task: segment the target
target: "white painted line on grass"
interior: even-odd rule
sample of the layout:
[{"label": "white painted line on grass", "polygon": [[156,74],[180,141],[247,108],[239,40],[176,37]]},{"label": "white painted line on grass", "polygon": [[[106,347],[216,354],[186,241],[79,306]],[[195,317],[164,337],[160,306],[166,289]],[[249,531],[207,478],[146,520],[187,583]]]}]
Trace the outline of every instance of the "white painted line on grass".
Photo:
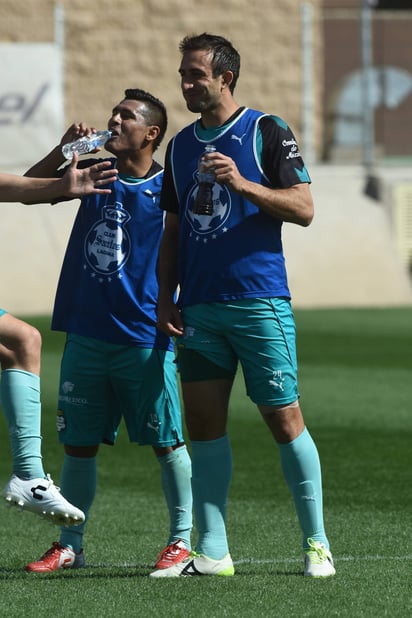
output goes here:
[{"label": "white painted line on grass", "polygon": [[[334,560],[335,562],[350,561],[388,561],[392,560],[401,561],[405,561],[412,560],[412,554],[408,554],[403,556],[397,556],[391,555],[387,556],[381,555],[369,555],[347,556],[339,556],[333,555]],[[247,558],[234,561],[234,565],[249,564],[268,564],[301,562],[302,558],[268,559],[260,559]]]},{"label": "white painted line on grass", "polygon": [[[408,554],[403,556],[397,556],[391,555],[387,556],[381,555],[370,555],[344,556],[334,557],[335,564],[341,562],[348,561],[357,561],[361,562],[366,561],[376,562],[381,561],[389,561],[393,560],[398,561],[412,561],[412,554]],[[233,561],[235,566],[249,564],[261,565],[268,564],[286,564],[301,563],[303,558],[287,558],[281,559],[277,558],[269,559],[261,559],[246,558]],[[153,565],[132,563],[120,563],[116,564],[98,563],[93,563],[93,564],[86,562],[86,567],[95,568],[130,568],[153,569]]]}]

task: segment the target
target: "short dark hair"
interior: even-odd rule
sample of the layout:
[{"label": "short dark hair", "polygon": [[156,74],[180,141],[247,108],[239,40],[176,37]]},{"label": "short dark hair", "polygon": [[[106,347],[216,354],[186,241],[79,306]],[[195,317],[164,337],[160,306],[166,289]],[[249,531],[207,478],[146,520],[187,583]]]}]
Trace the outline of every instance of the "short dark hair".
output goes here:
[{"label": "short dark hair", "polygon": [[160,129],[159,135],[153,143],[153,151],[155,151],[159,146],[166,132],[168,123],[166,106],[162,102],[151,94],[141,89],[134,88],[134,89],[125,89],[125,98],[128,99],[140,101],[145,103],[146,110],[141,111],[142,114],[146,121],[147,125],[157,125]]},{"label": "short dark hair", "polygon": [[212,52],[212,73],[214,78],[229,70],[233,73],[233,79],[230,85],[230,90],[233,94],[239,75],[240,69],[240,55],[229,40],[221,36],[209,34],[205,32],[199,35],[188,35],[183,38],[179,46],[179,51],[183,54],[190,51],[204,50]]}]

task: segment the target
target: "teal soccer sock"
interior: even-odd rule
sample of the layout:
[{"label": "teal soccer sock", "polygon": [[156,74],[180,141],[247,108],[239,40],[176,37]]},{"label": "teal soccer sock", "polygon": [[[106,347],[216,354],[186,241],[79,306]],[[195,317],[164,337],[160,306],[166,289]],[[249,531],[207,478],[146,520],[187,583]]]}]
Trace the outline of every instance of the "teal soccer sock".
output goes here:
[{"label": "teal soccer sock", "polygon": [[35,374],[26,371],[15,369],[4,369],[1,375],[0,391],[3,410],[8,424],[14,474],[23,479],[45,478],[42,462],[41,447],[41,413],[40,390],[40,378]]},{"label": "teal soccer sock", "polygon": [[90,508],[93,502],[96,493],[97,479],[97,472],[96,457],[75,457],[65,454],[64,457],[61,479],[61,490],[64,497],[71,503],[76,506],[84,512],[86,516],[85,522],[79,526],[61,527],[60,543],[64,546],[71,546],[76,553],[81,552],[83,541],[83,536]]},{"label": "teal soccer sock", "polygon": [[191,461],[186,446],[182,446],[167,454],[158,458],[161,469],[161,478],[162,486],[170,516],[170,533],[168,545],[182,539],[187,549],[191,550],[192,508],[191,469]]},{"label": "teal soccer sock", "polygon": [[226,531],[226,510],[232,473],[232,456],[229,438],[227,434],[222,437],[211,441],[192,441],[192,483],[195,515],[199,539],[197,544],[196,551],[216,560],[222,559],[229,552]]},{"label": "teal soccer sock", "polygon": [[284,477],[293,497],[298,518],[303,535],[303,547],[308,548],[307,539],[312,538],[325,544],[328,549],[329,544],[324,531],[321,468],[317,448],[307,428],[294,440],[287,444],[279,444],[281,461]]}]

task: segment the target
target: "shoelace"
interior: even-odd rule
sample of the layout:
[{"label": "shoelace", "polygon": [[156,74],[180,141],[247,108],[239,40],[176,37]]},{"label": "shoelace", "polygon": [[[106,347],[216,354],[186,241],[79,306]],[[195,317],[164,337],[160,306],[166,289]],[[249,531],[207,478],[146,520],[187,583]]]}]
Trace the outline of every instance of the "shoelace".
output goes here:
[{"label": "shoelace", "polygon": [[56,490],[60,493],[61,493],[61,489],[55,484],[49,473],[48,472],[46,476],[49,483],[49,489],[52,486],[54,486]]},{"label": "shoelace", "polygon": [[45,553],[40,559],[40,561],[44,559],[54,555],[54,553],[59,551],[61,548],[60,544],[57,542],[53,542],[52,547],[48,550]]},{"label": "shoelace", "polygon": [[172,558],[181,551],[182,548],[178,546],[179,541],[178,541],[174,543],[165,548],[161,553],[159,557],[160,558],[165,558],[170,557]]},{"label": "shoelace", "polygon": [[313,539],[308,538],[307,543],[308,541],[309,548],[306,552],[311,562],[315,564],[320,564],[326,560],[327,560],[327,554],[325,548],[318,542]]}]

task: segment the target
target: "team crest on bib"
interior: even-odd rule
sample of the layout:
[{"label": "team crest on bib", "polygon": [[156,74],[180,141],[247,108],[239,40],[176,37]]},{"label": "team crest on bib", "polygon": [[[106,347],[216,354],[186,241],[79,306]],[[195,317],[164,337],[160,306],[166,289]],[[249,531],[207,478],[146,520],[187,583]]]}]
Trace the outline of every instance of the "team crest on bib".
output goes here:
[{"label": "team crest on bib", "polygon": [[130,237],[125,225],[131,218],[130,214],[123,208],[121,203],[117,202],[115,204],[106,206],[102,208],[102,219],[94,223],[87,235],[85,241],[84,251],[87,263],[94,272],[100,275],[112,275],[120,270],[128,259],[131,249],[131,244]]},{"label": "team crest on bib", "polygon": [[197,185],[194,186],[187,199],[185,214],[186,218],[189,223],[192,230],[191,237],[194,237],[197,241],[201,240],[204,242],[215,239],[219,235],[227,231],[225,224],[230,214],[231,202],[229,191],[226,187],[215,182],[213,186],[213,215],[201,215],[193,213],[192,209],[198,188]]}]

